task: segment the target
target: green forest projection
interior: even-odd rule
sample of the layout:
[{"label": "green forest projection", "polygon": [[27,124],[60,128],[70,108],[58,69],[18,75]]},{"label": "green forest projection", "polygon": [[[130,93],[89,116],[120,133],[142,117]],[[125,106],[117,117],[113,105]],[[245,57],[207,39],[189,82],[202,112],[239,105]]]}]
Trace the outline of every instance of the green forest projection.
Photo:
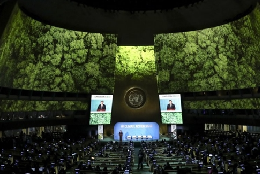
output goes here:
[{"label": "green forest projection", "polygon": [[15,5],[11,16],[0,41],[0,85],[13,88],[44,91],[53,91],[58,92],[62,91],[71,92],[98,93],[102,94],[113,93],[114,85],[115,58],[117,46],[117,39],[116,35],[72,31],[44,24],[27,16]]},{"label": "green forest projection", "polygon": [[155,36],[155,47],[154,45],[158,74],[158,85],[160,93],[178,92],[207,91],[219,90],[238,89],[260,86],[260,61],[259,57],[260,53],[260,11],[258,6],[252,13],[238,20],[225,25],[219,26],[198,31],[186,32],[171,34],[159,34]]},{"label": "green forest projection", "polygon": [[91,113],[90,116],[89,125],[97,125],[110,124],[111,118],[111,113]]},{"label": "green forest projection", "polygon": [[186,109],[259,109],[260,107],[260,99],[258,98],[249,98],[247,99],[241,99],[223,100],[211,100],[193,101],[184,101],[183,104],[183,108]]},{"label": "green forest projection", "polygon": [[[87,100],[86,102],[82,101],[32,101],[16,100],[18,101],[10,100],[4,100],[0,101],[0,112],[7,112],[30,111],[45,111],[50,110],[48,111],[65,110],[87,110],[89,106]],[[183,101],[183,109],[259,109],[260,107],[260,99],[258,98],[249,98],[247,99],[243,99],[221,100],[212,100],[190,101]],[[165,116],[166,121],[169,117],[165,115]],[[92,121],[95,122],[97,121]]]},{"label": "green forest projection", "polygon": [[1,101],[0,102],[0,112],[10,112],[29,111],[56,111],[75,110],[87,110],[88,108],[88,103],[83,101],[34,101],[14,100],[3,100]]},{"label": "green forest projection", "polygon": [[180,112],[164,112],[162,113],[161,114],[162,120],[162,124],[183,124],[182,113]]},{"label": "green forest projection", "polygon": [[129,77],[134,80],[144,80],[144,77],[155,75],[156,71],[155,70],[155,66],[154,47],[152,46],[119,46],[117,50],[116,59],[116,70],[115,72],[116,78],[124,78]]},{"label": "green forest projection", "polygon": [[[156,34],[154,46],[123,46],[117,47],[117,36],[112,34],[104,34],[72,31],[47,25],[26,16],[16,5],[0,40],[0,86],[30,90],[62,92],[77,92],[103,94],[110,94],[114,93],[115,78],[129,78],[133,80],[151,80],[144,77],[153,78],[158,74],[158,87],[159,93],[167,93],[188,92],[242,89],[260,86],[260,10],[259,6],[248,15],[238,20],[228,24],[203,30],[170,34]],[[0,104],[0,111],[5,112],[54,110],[84,110],[88,108],[88,102],[62,101],[16,101],[2,100]],[[259,99],[252,98],[250,99],[218,100],[202,101],[184,101],[183,109],[260,109]],[[98,120],[93,120],[93,124],[98,123]]]},{"label": "green forest projection", "polygon": [[[32,19],[21,12],[16,5],[0,41],[0,73],[5,75],[0,75],[0,85],[13,88],[49,91],[59,91],[97,93],[103,94],[108,93],[113,93],[114,88],[115,74],[116,78],[129,76],[133,79],[142,79],[141,77],[147,74],[156,73],[155,66],[158,74],[159,93],[221,90],[255,87],[260,85],[260,59],[257,58],[260,53],[260,15],[259,6],[251,13],[241,19],[228,24],[198,31],[186,32],[171,34],[159,34],[155,36],[155,45],[147,47],[139,46],[140,47],[129,46],[117,48],[116,41],[116,35],[81,32],[67,30],[47,25]],[[156,60],[154,62],[154,53]]]}]

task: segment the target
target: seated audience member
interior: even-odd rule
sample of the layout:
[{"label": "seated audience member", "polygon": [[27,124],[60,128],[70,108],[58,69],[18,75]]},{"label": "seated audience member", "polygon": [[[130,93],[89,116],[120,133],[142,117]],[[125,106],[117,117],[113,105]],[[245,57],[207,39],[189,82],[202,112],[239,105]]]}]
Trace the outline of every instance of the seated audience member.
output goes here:
[{"label": "seated audience member", "polygon": [[164,170],[173,170],[173,169],[170,165],[168,161],[167,163],[164,167]]},{"label": "seated audience member", "polygon": [[83,162],[81,161],[78,166],[77,168],[81,170],[83,170]]},{"label": "seated audience member", "polygon": [[216,166],[213,166],[211,170],[210,169],[209,174],[218,174],[218,170],[217,170]]},{"label": "seated audience member", "polygon": [[112,172],[112,174],[118,174],[119,172],[117,166]]},{"label": "seated audience member", "polygon": [[93,170],[93,168],[90,163],[87,168],[87,170]]},{"label": "seated audience member", "polygon": [[171,157],[172,156],[170,152],[168,152],[167,157]]},{"label": "seated audience member", "polygon": [[125,165],[124,170],[128,170],[131,171],[132,170],[130,166],[131,165]]},{"label": "seated audience member", "polygon": [[224,167],[223,166],[222,161],[218,161],[217,169],[219,172],[223,172],[224,171]]},{"label": "seated audience member", "polygon": [[118,165],[118,170],[121,171],[123,171],[123,168],[121,164]]},{"label": "seated audience member", "polygon": [[109,173],[107,168],[106,165],[103,169],[103,170],[102,174],[108,174]]},{"label": "seated audience member", "polygon": [[165,148],[162,153],[163,154],[167,154],[167,150]]},{"label": "seated audience member", "polygon": [[179,166],[175,166],[177,167],[172,170],[177,170],[177,171],[181,168]]},{"label": "seated audience member", "polygon": [[101,169],[99,165],[98,164],[95,168],[95,171],[101,171]]},{"label": "seated audience member", "polygon": [[66,172],[63,167],[58,173],[59,174],[66,174]]}]

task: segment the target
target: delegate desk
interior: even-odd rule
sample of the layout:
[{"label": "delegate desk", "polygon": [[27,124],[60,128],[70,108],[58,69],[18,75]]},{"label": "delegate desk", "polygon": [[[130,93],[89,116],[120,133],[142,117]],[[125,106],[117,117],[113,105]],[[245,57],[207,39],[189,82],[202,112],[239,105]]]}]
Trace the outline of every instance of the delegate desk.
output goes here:
[{"label": "delegate desk", "polygon": [[154,138],[150,135],[144,136],[145,135],[141,135],[137,136],[136,135],[132,136],[127,136],[127,140],[151,140]]}]

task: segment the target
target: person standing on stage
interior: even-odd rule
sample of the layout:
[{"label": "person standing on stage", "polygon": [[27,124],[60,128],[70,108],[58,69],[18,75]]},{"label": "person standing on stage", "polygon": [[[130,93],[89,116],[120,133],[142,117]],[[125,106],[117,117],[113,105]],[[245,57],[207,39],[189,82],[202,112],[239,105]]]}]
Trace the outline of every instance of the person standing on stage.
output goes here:
[{"label": "person standing on stage", "polygon": [[119,132],[119,139],[121,143],[122,141],[123,133],[121,129]]}]

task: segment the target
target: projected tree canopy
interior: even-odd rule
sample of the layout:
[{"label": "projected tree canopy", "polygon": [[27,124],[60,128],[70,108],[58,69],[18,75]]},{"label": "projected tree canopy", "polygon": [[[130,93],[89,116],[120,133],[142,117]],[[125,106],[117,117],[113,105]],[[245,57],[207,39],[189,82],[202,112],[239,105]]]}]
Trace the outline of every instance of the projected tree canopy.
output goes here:
[{"label": "projected tree canopy", "polygon": [[43,24],[28,17],[15,7],[11,17],[1,40],[0,51],[0,72],[6,74],[0,77],[1,85],[15,88],[48,91],[61,91],[84,92],[89,93],[93,92],[100,93],[112,93],[114,85],[115,54],[116,52],[116,35],[81,32],[67,30]]},{"label": "projected tree canopy", "polygon": [[56,111],[75,110],[85,110],[88,108],[88,104],[87,102],[79,101],[31,101],[15,100],[17,101],[11,100],[2,100],[1,103],[0,108],[0,112],[9,112],[28,111]]},{"label": "projected tree canopy", "polygon": [[[158,93],[166,93],[189,92],[240,89],[260,86],[260,47],[260,13],[259,6],[250,14],[238,20],[222,26],[196,31],[171,34],[156,34],[154,46],[133,46],[117,47],[117,40],[116,35],[73,31],[46,25],[31,18],[22,13],[16,5],[0,40],[0,86],[30,90],[64,92],[77,92],[103,94],[114,93],[115,78],[120,79],[128,79],[140,81],[151,80],[158,74]],[[81,102],[63,102],[1,101],[1,111],[32,110],[79,110],[88,108],[87,103]],[[189,109],[240,108],[254,109],[259,107],[259,99],[242,99],[229,101],[184,101],[184,108]]]},{"label": "projected tree canopy", "polygon": [[[159,34],[155,36],[155,53],[153,47],[120,47],[117,49],[115,35],[105,34],[100,34],[72,31],[43,24],[26,16],[20,11],[18,7],[15,7],[11,17],[1,40],[0,51],[0,71],[3,76],[0,76],[0,85],[15,88],[49,91],[59,91],[95,93],[113,93],[114,81],[114,74],[124,77],[129,76],[133,79],[139,79],[143,76],[148,74],[155,73],[155,63],[157,69],[159,84],[159,92],[163,93],[174,92],[203,91],[245,88],[259,86],[260,76],[256,74],[260,73],[260,58],[258,60],[260,40],[259,36],[260,28],[260,21],[259,7],[250,14],[237,21],[221,26],[198,31],[170,34]],[[117,59],[115,63],[115,56],[117,52]],[[154,61],[154,53],[156,60],[156,64]]]},{"label": "projected tree canopy", "polygon": [[259,86],[260,82],[260,76],[258,75],[260,71],[260,61],[259,56],[260,52],[259,48],[260,42],[259,32],[260,28],[260,16],[259,11],[257,8],[249,15],[237,21],[224,25],[199,31],[171,34],[158,34],[155,38],[155,54],[158,64],[159,86],[159,90],[161,93],[172,92],[200,91],[215,90],[238,89]]},{"label": "projected tree canopy", "polygon": [[248,99],[241,99],[223,100],[213,100],[195,101],[187,101],[183,102],[185,110],[186,109],[259,109],[260,103],[260,99],[258,98],[250,98]]},{"label": "projected tree canopy", "polygon": [[156,72],[155,69],[154,46],[119,46],[118,49],[116,56],[116,70],[115,75],[116,73],[116,78],[123,78],[130,77],[135,80],[143,80],[143,77],[146,76],[155,75]]},{"label": "projected tree canopy", "polygon": [[[63,111],[68,110],[87,110],[89,106],[87,102],[79,101],[26,101],[20,100],[16,101],[10,100],[2,100],[0,103],[1,103],[0,108],[0,112],[8,112],[29,111],[43,111],[48,110],[52,111],[63,110]],[[260,102],[260,98],[250,98],[248,99],[243,99],[221,100],[213,100],[191,101],[183,101],[183,107],[186,109],[259,109]]]}]

